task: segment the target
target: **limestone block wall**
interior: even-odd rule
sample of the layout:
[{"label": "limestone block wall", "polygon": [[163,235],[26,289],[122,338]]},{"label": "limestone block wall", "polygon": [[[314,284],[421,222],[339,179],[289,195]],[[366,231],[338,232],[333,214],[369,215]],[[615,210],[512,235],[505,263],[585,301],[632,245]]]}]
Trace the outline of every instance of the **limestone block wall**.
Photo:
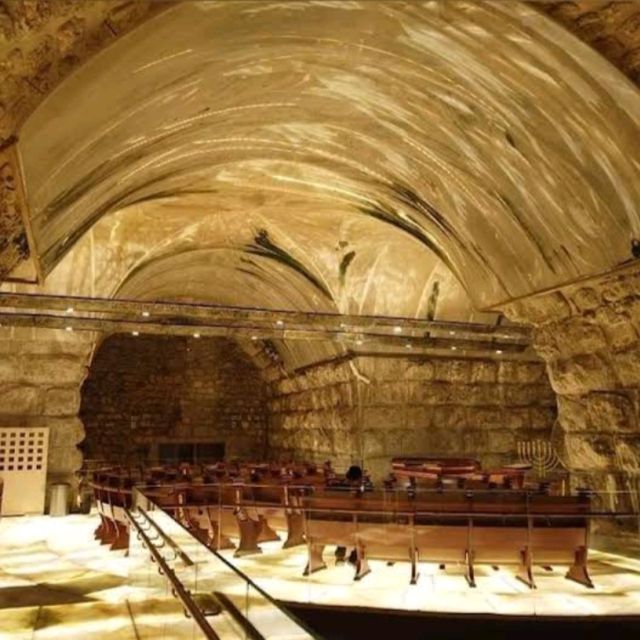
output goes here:
[{"label": "limestone block wall", "polygon": [[82,456],[76,445],[84,438],[83,424],[78,416],[80,401],[80,387],[85,376],[94,338],[93,334],[84,334],[44,329],[29,329],[0,327],[0,427],[48,427],[50,431],[50,444],[48,464],[48,482],[70,482],[74,487],[77,481],[73,473],[82,466]]},{"label": "limestone block wall", "polygon": [[81,417],[85,425],[87,437],[82,447],[88,458],[136,461],[147,456],[154,443],[177,441],[225,442],[227,457],[263,457],[266,438],[266,386],[261,377],[261,372],[237,345],[226,340],[161,336],[135,336],[117,334],[107,338],[98,349],[82,391]]},{"label": "limestone block wall", "polygon": [[[551,383],[558,397],[558,426],[554,434],[558,445],[575,481],[602,491],[637,490],[640,470],[640,266],[619,272],[510,305],[504,311],[511,317],[534,325],[534,346],[547,363]],[[612,497],[610,506],[615,507],[617,502]]]},{"label": "limestone block wall", "polygon": [[276,383],[270,403],[271,413],[269,447],[272,455],[321,460],[330,458],[343,465],[361,461],[377,477],[387,474],[391,457],[402,455],[460,455],[478,457],[487,468],[516,461],[518,440],[549,437],[556,417],[555,396],[549,384],[543,362],[448,358],[360,356],[350,361],[330,363],[311,368]]}]

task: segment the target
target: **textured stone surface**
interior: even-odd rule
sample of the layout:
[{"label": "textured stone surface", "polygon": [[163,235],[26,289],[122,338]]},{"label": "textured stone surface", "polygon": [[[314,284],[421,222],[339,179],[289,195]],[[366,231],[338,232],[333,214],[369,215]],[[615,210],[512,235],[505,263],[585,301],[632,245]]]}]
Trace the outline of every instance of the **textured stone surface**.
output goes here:
[{"label": "textured stone surface", "polygon": [[[507,315],[522,322],[535,324],[534,345],[546,361],[552,387],[558,395],[558,422],[554,437],[576,484],[585,484],[602,491],[620,491],[637,490],[640,462],[640,350],[638,312],[640,305],[640,267],[632,265],[607,276],[595,278],[586,283],[569,286],[550,294],[533,297],[504,308]],[[624,505],[624,500],[611,494],[608,499],[611,507]]]},{"label": "textured stone surface", "polygon": [[160,336],[132,336],[119,334],[107,338],[100,346],[92,363],[90,373],[82,389],[82,407],[80,412],[87,434],[82,448],[88,458],[135,463],[146,460],[154,451],[153,446],[159,442],[182,441],[225,442],[227,457],[263,458],[265,454],[266,430],[266,386],[256,365],[235,344],[223,339],[201,339]]},{"label": "textured stone surface", "polygon": [[362,462],[378,478],[388,473],[390,457],[401,455],[467,455],[477,457],[486,465],[491,466],[516,461],[516,441],[549,437],[556,415],[555,396],[548,383],[542,363],[507,361],[411,358],[357,357],[353,361],[322,365],[276,383],[270,405],[272,414],[269,435],[270,452],[275,455],[322,460],[330,458],[343,466],[353,462]]},{"label": "textured stone surface", "polygon": [[29,249],[23,219],[25,205],[22,190],[20,183],[21,179],[14,142],[3,146],[0,140],[0,278],[12,271],[17,265],[29,256]]},{"label": "textured stone surface", "polygon": [[574,1],[538,0],[533,4],[552,17],[582,40],[600,53],[628,76],[631,81],[640,86],[640,4],[635,0],[578,0]]},{"label": "textured stone surface", "polygon": [[50,435],[48,466],[48,482],[69,482],[75,487],[77,480],[74,474],[82,465],[82,457],[76,445],[84,438],[84,428],[78,416],[80,386],[87,372],[87,366],[93,344],[91,335],[45,330],[12,329],[0,327],[0,426],[13,427],[48,427]]}]

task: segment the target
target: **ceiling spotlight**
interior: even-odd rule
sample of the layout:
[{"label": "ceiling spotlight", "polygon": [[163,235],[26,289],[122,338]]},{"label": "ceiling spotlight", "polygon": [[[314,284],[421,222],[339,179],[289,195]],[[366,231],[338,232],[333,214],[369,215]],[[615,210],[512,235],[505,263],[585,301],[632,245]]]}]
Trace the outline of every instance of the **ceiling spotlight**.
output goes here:
[{"label": "ceiling spotlight", "polygon": [[147,311],[143,311],[142,314],[143,317],[149,317],[150,315],[151,314]]},{"label": "ceiling spotlight", "polygon": [[74,312],[74,308],[73,307],[69,307],[66,309],[66,313],[68,314],[72,314]]},{"label": "ceiling spotlight", "polygon": [[65,329],[66,331],[71,332],[73,331],[73,327],[69,326],[66,326]]},{"label": "ceiling spotlight", "polygon": [[393,329],[394,333],[398,334],[402,332],[402,327],[400,326],[395,326]]},{"label": "ceiling spotlight", "polygon": [[503,352],[502,350],[498,349],[496,351],[497,354],[502,354]]},{"label": "ceiling spotlight", "polygon": [[139,336],[139,332],[137,331],[132,331],[131,334],[132,332],[132,336]]},{"label": "ceiling spotlight", "polygon": [[193,337],[196,339],[200,338],[200,333],[197,333],[197,332],[193,334]]}]

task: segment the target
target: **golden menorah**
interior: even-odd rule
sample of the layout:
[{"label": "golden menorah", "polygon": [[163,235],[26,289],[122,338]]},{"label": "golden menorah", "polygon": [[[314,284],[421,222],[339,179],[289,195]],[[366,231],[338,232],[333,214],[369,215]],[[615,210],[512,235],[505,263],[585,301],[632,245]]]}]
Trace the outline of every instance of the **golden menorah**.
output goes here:
[{"label": "golden menorah", "polygon": [[530,440],[526,441],[521,441],[517,442],[517,447],[518,455],[521,461],[530,464],[539,478],[544,478],[546,475],[560,464],[560,460],[551,442],[544,440]]}]

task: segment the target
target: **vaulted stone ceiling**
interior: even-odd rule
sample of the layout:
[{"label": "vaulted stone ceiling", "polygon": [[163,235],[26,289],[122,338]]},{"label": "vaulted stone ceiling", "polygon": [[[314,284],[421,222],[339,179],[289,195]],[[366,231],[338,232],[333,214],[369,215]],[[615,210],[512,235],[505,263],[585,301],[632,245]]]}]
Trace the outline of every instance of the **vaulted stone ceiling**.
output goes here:
[{"label": "vaulted stone ceiling", "polygon": [[[636,89],[603,59],[536,9],[516,2],[324,2],[274,3],[264,2],[182,2],[147,20],[151,4],[142,3],[122,20],[123,26],[140,25],[74,71],[28,118],[19,132],[37,252],[51,276],[47,288],[79,293],[210,300],[230,303],[388,314],[482,319],[471,311],[627,262],[632,239],[640,235],[638,188],[640,101]],[[74,44],[72,66],[104,43],[104,24],[112,36],[113,2],[96,4]],[[72,10],[55,3],[39,28],[45,42],[71,29],[64,19]],[[119,267],[94,255],[111,252],[118,242]],[[29,109],[13,106],[5,111],[16,124]],[[567,12],[556,3],[542,8],[556,18]],[[32,73],[17,64],[14,76]],[[52,81],[36,96],[41,100]]]}]

